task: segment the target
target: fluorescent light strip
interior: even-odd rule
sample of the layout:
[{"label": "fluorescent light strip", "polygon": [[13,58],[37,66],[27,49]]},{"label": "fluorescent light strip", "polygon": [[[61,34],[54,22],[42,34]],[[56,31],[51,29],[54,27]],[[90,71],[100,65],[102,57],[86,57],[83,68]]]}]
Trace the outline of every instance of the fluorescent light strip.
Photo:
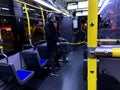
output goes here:
[{"label": "fluorescent light strip", "polygon": [[109,0],[104,0],[104,2],[100,9],[98,13],[100,14],[103,10],[108,4]]},{"label": "fluorescent light strip", "polygon": [[88,1],[80,1],[82,2],[78,2],[78,8],[88,8]]},{"label": "fluorescent light strip", "polygon": [[61,13],[68,17],[70,17],[70,15],[65,13]]},{"label": "fluorescent light strip", "polygon": [[68,5],[67,8],[68,10],[77,9],[77,5]]},{"label": "fluorescent light strip", "polygon": [[105,0],[100,0],[98,6],[99,7],[101,7],[103,4]]},{"label": "fluorescent light strip", "polygon": [[82,12],[78,12],[77,11],[76,16],[87,16],[88,15],[88,11],[84,11]]},{"label": "fluorescent light strip", "polygon": [[36,1],[38,3],[47,7],[60,13],[61,13],[63,12],[53,6],[49,4],[42,0],[33,0]]}]

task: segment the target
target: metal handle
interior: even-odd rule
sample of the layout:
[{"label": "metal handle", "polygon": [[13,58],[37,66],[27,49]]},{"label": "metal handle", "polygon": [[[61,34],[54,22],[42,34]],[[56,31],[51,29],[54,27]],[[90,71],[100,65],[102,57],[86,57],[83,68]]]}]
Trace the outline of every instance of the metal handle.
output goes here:
[{"label": "metal handle", "polygon": [[2,53],[0,54],[6,58],[6,61],[8,65],[8,58],[6,54]]}]

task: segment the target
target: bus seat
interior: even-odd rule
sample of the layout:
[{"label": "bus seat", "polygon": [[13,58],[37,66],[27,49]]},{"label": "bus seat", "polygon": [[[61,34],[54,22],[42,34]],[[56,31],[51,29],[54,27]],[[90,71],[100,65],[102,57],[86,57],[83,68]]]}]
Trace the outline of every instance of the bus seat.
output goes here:
[{"label": "bus seat", "polygon": [[33,52],[27,51],[23,51],[22,50],[21,55],[24,61],[26,66],[29,67],[34,67],[32,68],[36,67],[40,67],[43,68],[47,63],[48,60],[42,59],[40,58],[38,54]]},{"label": "bus seat", "polygon": [[32,76],[33,78],[34,72],[35,71],[23,70],[18,70],[16,71],[13,64],[10,64],[0,63],[0,79],[4,82],[12,82],[17,83],[22,85],[26,83]]},{"label": "bus seat", "polygon": [[99,74],[98,77],[98,84],[97,82],[98,86],[98,89],[96,90],[120,90],[120,84],[119,80],[118,80],[114,77],[109,75]]},{"label": "bus seat", "polygon": [[47,44],[40,44],[42,45],[37,45],[36,47],[40,57],[43,59],[48,59],[49,57],[49,53],[47,49]]}]

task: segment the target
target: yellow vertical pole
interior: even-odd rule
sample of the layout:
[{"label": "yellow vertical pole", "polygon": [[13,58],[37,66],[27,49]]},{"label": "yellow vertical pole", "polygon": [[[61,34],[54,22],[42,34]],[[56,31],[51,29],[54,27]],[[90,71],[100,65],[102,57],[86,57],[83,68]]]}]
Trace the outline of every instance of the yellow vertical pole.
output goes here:
[{"label": "yellow vertical pole", "polygon": [[32,44],[31,36],[30,25],[30,20],[28,12],[26,3],[24,3],[24,6],[27,19],[28,26],[28,30],[29,40],[30,44]]},{"label": "yellow vertical pole", "polygon": [[87,40],[88,44],[88,51],[89,49],[88,54],[88,77],[87,75],[88,81],[88,90],[97,90],[97,59],[90,54],[90,50],[97,47],[97,33],[98,19],[98,15],[97,17],[98,13],[97,15],[98,11],[98,0],[88,0],[88,33],[87,37],[88,41]]},{"label": "yellow vertical pole", "polygon": [[[43,23],[43,29],[45,25],[45,19],[43,9],[41,7],[41,12]],[[45,38],[45,31],[44,33],[44,40]]]},{"label": "yellow vertical pole", "polygon": [[43,23],[43,28],[45,25],[45,20],[43,10],[41,7],[41,12]]},{"label": "yellow vertical pole", "polygon": [[1,30],[0,31],[0,39],[2,39]]},{"label": "yellow vertical pole", "polygon": [[[0,29],[0,37],[1,43],[2,45],[2,34]],[[0,48],[2,52],[3,47],[4,46],[0,45]]]}]

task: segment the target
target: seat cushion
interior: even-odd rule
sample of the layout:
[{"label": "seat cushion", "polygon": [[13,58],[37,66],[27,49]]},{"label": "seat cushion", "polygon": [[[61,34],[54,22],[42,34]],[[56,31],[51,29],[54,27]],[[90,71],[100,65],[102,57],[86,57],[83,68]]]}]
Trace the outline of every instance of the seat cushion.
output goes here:
[{"label": "seat cushion", "polygon": [[48,60],[42,59],[40,59],[39,62],[42,68],[43,67],[46,65],[46,64]]},{"label": "seat cushion", "polygon": [[17,74],[20,80],[24,80],[29,78],[33,73],[32,71],[24,70],[17,70]]}]

